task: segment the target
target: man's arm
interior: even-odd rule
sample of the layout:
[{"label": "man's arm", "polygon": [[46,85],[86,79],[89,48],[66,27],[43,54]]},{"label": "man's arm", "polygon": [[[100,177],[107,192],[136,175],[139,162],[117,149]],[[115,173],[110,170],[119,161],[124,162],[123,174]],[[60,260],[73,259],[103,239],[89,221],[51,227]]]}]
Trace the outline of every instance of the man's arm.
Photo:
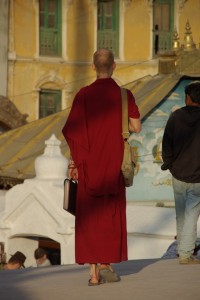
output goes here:
[{"label": "man's arm", "polygon": [[129,131],[132,132],[138,133],[140,132],[142,128],[140,119],[129,118]]},{"label": "man's arm", "polygon": [[174,124],[173,115],[171,115],[167,122],[164,132],[162,142],[162,154],[163,164],[161,167],[162,171],[163,170],[171,169],[173,162],[173,130]]}]

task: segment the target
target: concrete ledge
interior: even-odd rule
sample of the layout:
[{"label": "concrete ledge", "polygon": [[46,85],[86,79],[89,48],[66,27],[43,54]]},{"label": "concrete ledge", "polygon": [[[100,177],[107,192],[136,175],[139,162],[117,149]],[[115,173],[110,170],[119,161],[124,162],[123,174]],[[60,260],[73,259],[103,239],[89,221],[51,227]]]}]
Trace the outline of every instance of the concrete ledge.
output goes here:
[{"label": "concrete ledge", "polygon": [[133,299],[138,300],[184,300],[199,299],[199,281],[200,265],[180,265],[177,259],[162,260],[153,259],[149,260],[132,260],[120,264],[114,265],[115,270],[121,275],[121,283],[104,284],[94,287],[88,287],[87,283],[89,275],[88,266],[70,265],[58,266],[42,268],[33,268],[11,271],[4,271],[0,272],[0,282],[1,300],[14,300],[18,299],[23,300],[67,300],[103,300],[118,299],[129,300]]}]

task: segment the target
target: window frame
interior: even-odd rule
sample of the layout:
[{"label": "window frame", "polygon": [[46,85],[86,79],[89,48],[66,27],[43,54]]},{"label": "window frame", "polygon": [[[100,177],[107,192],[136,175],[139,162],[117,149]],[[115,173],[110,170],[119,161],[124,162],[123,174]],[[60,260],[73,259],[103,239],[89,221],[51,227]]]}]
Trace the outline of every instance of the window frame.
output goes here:
[{"label": "window frame", "polygon": [[[120,7],[120,2],[119,0],[115,0],[105,1],[98,0],[97,3],[97,49],[102,48],[107,48],[113,51],[114,54],[116,58],[119,58],[119,34],[120,14],[119,15]],[[103,10],[106,10],[106,5],[109,4],[113,4],[112,11],[110,14],[106,14],[108,13]],[[111,19],[111,28],[106,28],[106,22],[110,17]],[[99,29],[100,25],[102,27],[104,27]],[[101,19],[101,22],[98,21]],[[110,40],[109,42],[109,38],[110,36]]]},{"label": "window frame", "polygon": [[[62,53],[62,0],[42,0],[38,0],[38,13],[39,23],[38,22],[39,29],[39,56],[44,57],[61,57]],[[54,16],[55,20],[54,28],[49,26],[48,25],[49,20],[49,16]],[[51,2],[52,1],[56,2],[55,3],[55,9],[54,13],[49,11],[49,6]],[[44,15],[44,26],[40,26],[41,20],[41,16],[39,16],[43,13]],[[40,1],[43,1],[45,6],[43,11],[40,10]],[[45,46],[47,49],[47,51],[45,51]]]},{"label": "window frame", "polygon": [[[40,119],[58,112],[61,111],[62,103],[62,91],[57,89],[51,90],[53,89],[41,89],[39,93],[39,98],[38,113],[39,119]],[[48,113],[48,98],[49,94],[50,96],[54,95],[54,99],[53,100],[54,102],[52,108],[53,106],[52,112],[50,113]],[[44,103],[41,102],[44,101]],[[44,112],[46,113],[43,113]]]},{"label": "window frame", "polygon": [[[161,52],[170,51],[173,43],[174,22],[174,0],[155,0],[154,4],[153,5],[153,57],[154,57]],[[156,16],[155,17],[156,7],[157,5],[157,9],[160,6],[161,17],[159,18],[161,19],[163,24],[163,9],[165,5],[169,5],[169,12],[168,19],[169,31],[165,30],[161,30],[164,28],[156,28],[156,20],[155,22]]]}]

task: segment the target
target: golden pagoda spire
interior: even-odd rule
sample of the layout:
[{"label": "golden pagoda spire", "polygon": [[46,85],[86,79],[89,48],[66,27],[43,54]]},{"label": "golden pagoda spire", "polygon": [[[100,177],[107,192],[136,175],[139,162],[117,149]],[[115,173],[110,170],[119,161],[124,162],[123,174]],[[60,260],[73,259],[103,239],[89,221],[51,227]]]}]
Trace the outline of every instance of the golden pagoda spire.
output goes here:
[{"label": "golden pagoda spire", "polygon": [[196,46],[194,42],[193,41],[192,33],[190,25],[188,20],[187,20],[185,29],[184,44],[184,50],[192,50],[196,49]]},{"label": "golden pagoda spire", "polygon": [[179,36],[176,28],[174,29],[173,38],[173,50],[176,51],[180,49],[179,38]]}]

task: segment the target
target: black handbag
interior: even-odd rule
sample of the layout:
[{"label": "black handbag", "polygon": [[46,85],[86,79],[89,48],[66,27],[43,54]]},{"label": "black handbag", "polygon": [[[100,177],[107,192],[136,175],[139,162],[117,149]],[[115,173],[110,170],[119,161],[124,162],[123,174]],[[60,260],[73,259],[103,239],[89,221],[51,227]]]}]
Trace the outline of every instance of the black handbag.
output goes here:
[{"label": "black handbag", "polygon": [[77,181],[72,179],[66,178],[64,181],[64,196],[63,209],[70,213],[71,214],[75,216],[76,210],[76,198],[78,182]]}]

